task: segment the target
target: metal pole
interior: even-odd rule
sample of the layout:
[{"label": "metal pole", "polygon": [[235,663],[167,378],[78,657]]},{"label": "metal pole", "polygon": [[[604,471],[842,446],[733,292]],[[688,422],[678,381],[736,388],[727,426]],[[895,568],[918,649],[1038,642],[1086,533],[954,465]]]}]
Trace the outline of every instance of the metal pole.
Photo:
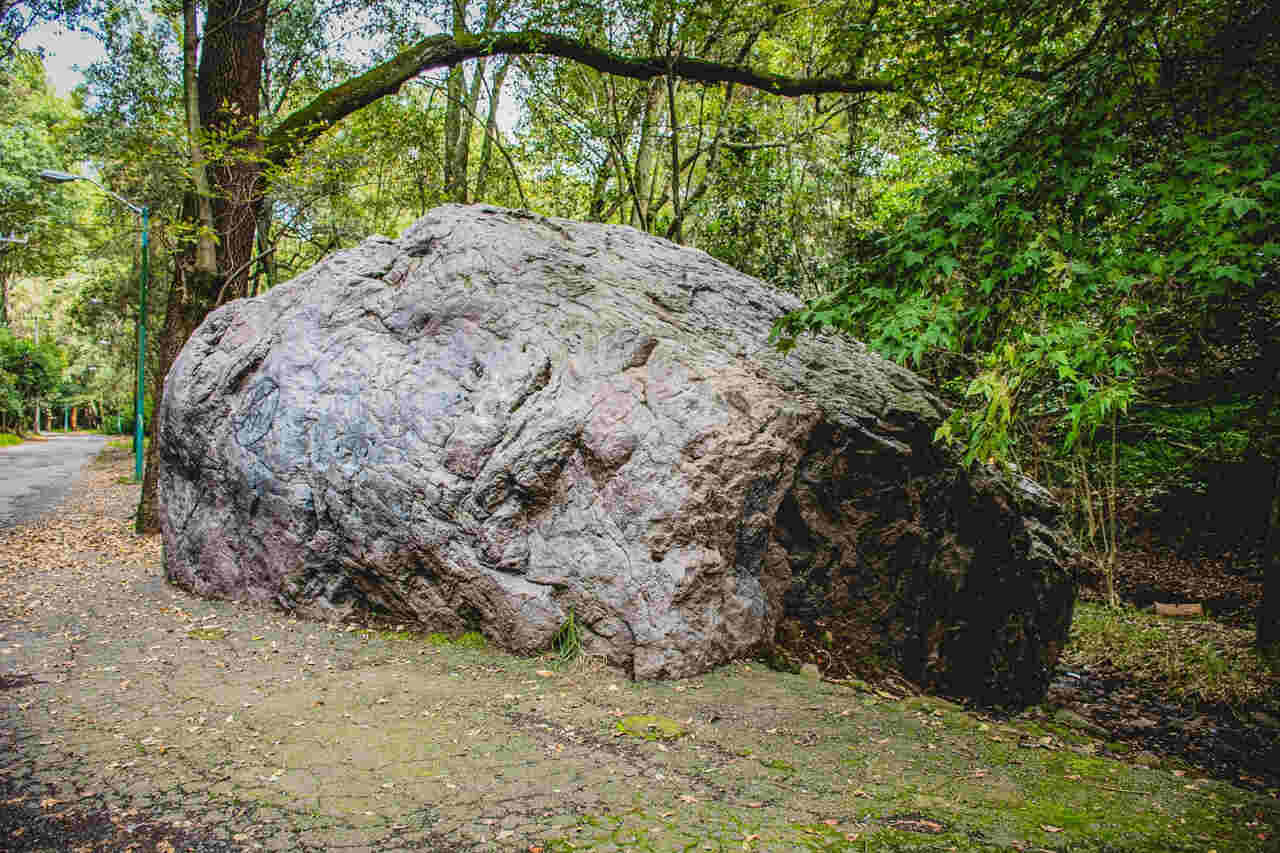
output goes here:
[{"label": "metal pole", "polygon": [[69,432],[69,407],[64,404],[64,432]]},{"label": "metal pole", "polygon": [[[38,393],[34,401],[34,432],[38,435],[41,431],[40,427],[41,413]],[[39,322],[40,318],[38,314],[34,318],[35,325],[34,330],[34,343],[38,351],[39,341]]]},{"label": "metal pole", "polygon": [[143,459],[144,437],[143,423],[144,413],[144,373],[146,346],[146,317],[149,262],[149,208],[144,205],[141,209],[142,230],[141,235],[141,256],[140,295],[138,313],[138,341],[137,392],[135,410],[135,433],[134,440],[135,462],[135,481],[141,484],[143,477]]}]

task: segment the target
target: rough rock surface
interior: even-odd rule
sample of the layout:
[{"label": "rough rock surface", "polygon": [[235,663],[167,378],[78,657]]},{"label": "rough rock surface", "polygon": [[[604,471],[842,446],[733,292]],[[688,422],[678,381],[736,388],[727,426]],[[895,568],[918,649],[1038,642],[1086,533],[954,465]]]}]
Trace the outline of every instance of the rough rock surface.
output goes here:
[{"label": "rough rock surface", "polygon": [[894,661],[914,678],[955,694],[996,701],[1028,701],[1042,695],[1069,623],[1075,590],[1075,557],[1049,495],[1024,478],[964,470],[930,442],[944,408],[921,379],[848,339],[810,337],[785,357],[767,344],[771,321],[797,303],[703,254],[625,227],[582,224],[485,207],[448,206],[433,211],[396,241],[374,237],[255,299],[237,301],[211,313],[173,364],[157,420],[163,533],[168,577],[202,595],[268,602],[331,619],[365,612],[443,630],[477,629],[519,653],[545,649],[572,612],[588,647],[641,678],[686,676],[781,643],[819,658],[843,647]]}]

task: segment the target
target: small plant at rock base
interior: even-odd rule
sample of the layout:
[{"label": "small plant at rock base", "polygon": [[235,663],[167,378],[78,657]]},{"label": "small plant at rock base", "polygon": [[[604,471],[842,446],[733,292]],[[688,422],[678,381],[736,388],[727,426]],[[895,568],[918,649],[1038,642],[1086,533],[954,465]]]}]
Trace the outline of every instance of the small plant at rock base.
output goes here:
[{"label": "small plant at rock base", "polygon": [[581,635],[575,621],[574,610],[570,608],[567,619],[552,638],[552,647],[555,652],[559,666],[566,667],[576,662],[582,655]]},{"label": "small plant at rock base", "polygon": [[487,647],[487,640],[483,634],[477,631],[468,631],[459,636],[453,643],[455,646],[463,648],[482,649]]}]

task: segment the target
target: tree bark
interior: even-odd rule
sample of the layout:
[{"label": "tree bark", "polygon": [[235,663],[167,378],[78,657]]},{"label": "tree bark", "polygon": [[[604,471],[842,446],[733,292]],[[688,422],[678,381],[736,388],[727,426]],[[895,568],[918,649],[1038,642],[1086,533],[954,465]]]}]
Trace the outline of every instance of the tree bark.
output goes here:
[{"label": "tree bark", "polygon": [[[152,395],[157,404],[162,398],[165,375],[189,337],[209,311],[225,300],[246,294],[251,270],[258,207],[262,194],[262,146],[257,124],[260,111],[260,85],[265,55],[265,4],[256,0],[211,0],[207,6],[206,29],[201,43],[198,70],[195,76],[199,123],[189,120],[196,190],[183,197],[183,220],[200,222],[203,204],[208,201],[217,238],[214,266],[200,259],[200,241],[179,251],[163,328],[156,340],[156,369],[152,379]],[[135,522],[138,533],[155,533],[160,528],[156,501],[156,454],[148,453],[145,462],[143,485]],[[225,151],[217,163],[198,168],[203,157],[200,145],[203,132],[215,139]],[[200,191],[201,171],[208,179],[208,198]],[[194,46],[184,45],[184,57],[194,61]]]},{"label": "tree bark", "polygon": [[186,116],[191,173],[198,200],[198,223],[197,244],[194,259],[195,267],[207,274],[216,274],[217,264],[213,217],[212,196],[201,139],[202,129],[197,71],[198,41],[195,0],[183,0],[183,56],[184,104]]},{"label": "tree bark", "polygon": [[662,87],[659,81],[651,79],[646,86],[641,122],[640,138],[635,161],[634,178],[631,183],[634,195],[629,224],[647,231],[650,214],[649,204],[653,195],[655,167],[654,144],[657,123],[655,117],[660,106],[662,91]]},{"label": "tree bark", "polygon": [[[463,170],[460,175],[457,160],[459,139],[462,135],[463,107],[462,101],[465,79],[463,66],[459,63],[450,66],[446,80],[446,110],[444,122],[444,135],[442,156],[445,197],[450,201],[465,203],[466,187],[466,176]],[[452,0],[452,28],[454,39],[466,37],[465,18],[465,0]]]},{"label": "tree bark", "polygon": [[215,227],[219,237],[217,270],[225,279],[215,304],[247,293],[256,227],[256,206],[262,195],[262,143],[257,131],[260,112],[260,85],[265,54],[266,14],[265,0],[211,0],[208,5],[207,23],[200,57],[199,80],[200,114],[203,128],[227,147],[213,170]]},{"label": "tree bark", "polygon": [[495,74],[489,100],[485,134],[481,151],[481,157],[475,184],[474,198],[478,200],[483,199],[487,188],[487,182],[491,166],[492,149],[499,130],[497,126],[497,113],[500,105],[501,91],[510,63],[508,58],[499,65]]}]

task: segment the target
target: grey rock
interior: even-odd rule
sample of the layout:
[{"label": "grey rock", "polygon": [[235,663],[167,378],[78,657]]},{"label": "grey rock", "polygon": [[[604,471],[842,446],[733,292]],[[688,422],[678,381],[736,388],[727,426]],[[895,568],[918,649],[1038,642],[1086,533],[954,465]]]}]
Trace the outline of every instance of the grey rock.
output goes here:
[{"label": "grey rock", "polygon": [[333,619],[369,614],[439,630],[479,629],[500,646],[522,653],[544,650],[572,611],[588,651],[640,678],[683,677],[779,644],[812,649],[830,631],[838,648],[855,639],[923,683],[983,701],[1024,702],[1041,698],[1069,627],[1078,561],[1050,495],[1027,478],[980,467],[968,472],[931,441],[945,409],[924,381],[845,337],[809,336],[785,357],[767,342],[773,320],[799,303],[701,253],[625,227],[584,224],[485,207],[446,206],[430,213],[397,240],[374,237],[256,298],[233,302],[208,315],[172,366],[156,421],[162,525],[168,578],[200,595],[274,603],[299,613]]}]

